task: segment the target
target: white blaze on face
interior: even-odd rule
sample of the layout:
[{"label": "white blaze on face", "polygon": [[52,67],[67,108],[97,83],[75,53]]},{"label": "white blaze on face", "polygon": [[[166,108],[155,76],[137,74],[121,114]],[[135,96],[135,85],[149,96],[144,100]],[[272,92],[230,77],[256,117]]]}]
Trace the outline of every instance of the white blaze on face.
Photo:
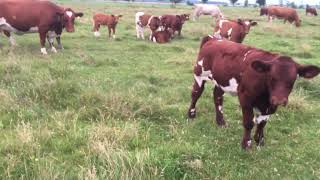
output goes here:
[{"label": "white blaze on face", "polygon": [[69,11],[66,11],[67,16],[70,18],[72,17],[73,13],[74,12]]},{"label": "white blaze on face", "polygon": [[245,21],[245,25],[249,26],[250,24],[250,22],[249,21]]}]

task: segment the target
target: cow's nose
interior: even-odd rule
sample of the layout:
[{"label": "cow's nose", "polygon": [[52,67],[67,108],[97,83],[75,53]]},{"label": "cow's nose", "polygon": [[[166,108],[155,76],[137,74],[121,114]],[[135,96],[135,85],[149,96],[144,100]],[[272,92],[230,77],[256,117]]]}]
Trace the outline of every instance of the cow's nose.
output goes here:
[{"label": "cow's nose", "polygon": [[275,96],[272,96],[271,100],[271,104],[275,106],[280,106],[278,105],[286,106],[288,103],[288,99],[286,98],[279,98]]},{"label": "cow's nose", "polygon": [[72,28],[73,29],[67,29],[67,32],[72,32],[76,31]]}]

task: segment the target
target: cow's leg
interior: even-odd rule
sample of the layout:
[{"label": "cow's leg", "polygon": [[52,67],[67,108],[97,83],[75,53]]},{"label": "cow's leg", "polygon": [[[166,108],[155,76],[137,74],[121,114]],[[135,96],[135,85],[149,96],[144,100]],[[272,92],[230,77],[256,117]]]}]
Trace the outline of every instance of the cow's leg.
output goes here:
[{"label": "cow's leg", "polygon": [[57,48],[61,50],[64,49],[61,43],[61,34],[59,34],[56,36],[57,44],[58,44]]},{"label": "cow's leg", "polygon": [[115,27],[112,27],[113,35],[113,39],[117,38],[116,37],[115,32],[116,32]]},{"label": "cow's leg", "polygon": [[108,26],[108,30],[109,40],[111,37],[111,27]]},{"label": "cow's leg", "polygon": [[94,35],[95,37],[99,37],[101,35],[99,31],[100,27],[100,24],[96,23],[94,23],[94,29],[93,27]]},{"label": "cow's leg", "polygon": [[4,31],[6,30],[3,31],[5,35],[9,38],[9,41],[11,46],[15,46],[16,44],[15,40],[9,31]]},{"label": "cow's leg", "polygon": [[57,51],[55,47],[54,46],[54,39],[56,36],[55,32],[50,32],[50,30],[47,34],[47,38],[50,48],[52,52],[57,53]]},{"label": "cow's leg", "polygon": [[243,119],[244,134],[243,137],[241,144],[242,148],[247,150],[250,149],[251,149],[251,133],[252,129],[254,126],[253,117],[254,119],[253,108],[251,107],[242,107]]},{"label": "cow's leg", "polygon": [[138,40],[140,37],[140,33],[141,35],[139,25],[136,24],[136,33]]},{"label": "cow's leg", "polygon": [[272,16],[269,15],[268,18],[268,19],[271,24],[272,20]]},{"label": "cow's leg", "polygon": [[214,98],[214,100],[216,112],[216,121],[219,126],[224,126],[226,125],[223,115],[223,98],[224,92],[220,87],[216,86],[215,87],[213,92]]},{"label": "cow's leg", "polygon": [[47,32],[41,32],[40,30],[39,34],[40,38],[41,49],[40,49],[42,54],[47,55],[47,50],[46,52],[45,44]]},{"label": "cow's leg", "polygon": [[285,24],[287,20],[288,19],[284,19],[284,22],[283,23]]},{"label": "cow's leg", "polygon": [[[264,144],[264,128],[267,123],[267,119],[265,120],[264,120],[258,123],[257,126],[256,131],[254,137],[254,139],[257,145],[259,146],[263,146]],[[259,116],[257,118],[256,116],[256,120],[258,118],[262,118]]]},{"label": "cow's leg", "polygon": [[201,88],[198,84],[196,80],[195,79],[193,86],[192,95],[192,99],[191,104],[188,111],[188,117],[191,118],[195,118],[196,116],[196,104],[198,100],[202,94],[204,89],[205,83],[205,81],[202,81]]}]

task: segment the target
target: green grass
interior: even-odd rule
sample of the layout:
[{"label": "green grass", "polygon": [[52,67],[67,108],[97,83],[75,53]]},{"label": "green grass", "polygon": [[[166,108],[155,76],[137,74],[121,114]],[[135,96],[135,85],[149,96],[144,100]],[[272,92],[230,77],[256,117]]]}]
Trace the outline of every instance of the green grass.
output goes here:
[{"label": "green grass", "polygon": [[[187,13],[192,11],[190,7],[180,6],[173,8],[166,6],[123,4],[72,4],[73,9],[85,12],[85,16],[77,21],[76,33],[64,33],[62,39],[65,50],[56,54],[41,55],[37,33],[15,37],[19,46],[11,48],[5,36],[0,38],[0,176],[4,179],[320,179],[320,79],[297,81],[288,106],[280,109],[270,120],[266,128],[266,145],[260,149],[254,147],[249,153],[240,149],[240,142],[243,131],[241,123],[241,111],[236,97],[225,96],[225,114],[229,127],[224,129],[218,128],[214,121],[214,110],[212,94],[212,85],[208,85],[198,104],[198,116],[193,122],[188,122],[186,116],[193,81],[192,66],[196,58],[201,37],[213,31],[211,17],[201,17],[198,22],[189,21],[184,25],[182,38],[175,39],[169,44],[160,45],[136,39],[135,35],[134,16],[135,12],[142,11],[155,14],[176,13]],[[255,19],[259,25],[253,28],[243,43],[291,56],[298,62],[320,65],[320,34],[318,17],[307,17],[300,11],[303,22],[301,29],[277,20],[272,24],[266,22],[267,18],[258,16],[258,9],[240,8],[222,8],[224,14],[229,18],[245,17]],[[102,28],[102,37],[96,39],[91,31],[91,17],[94,12],[105,12],[125,15],[118,25],[116,41],[107,39],[107,29]]]}]

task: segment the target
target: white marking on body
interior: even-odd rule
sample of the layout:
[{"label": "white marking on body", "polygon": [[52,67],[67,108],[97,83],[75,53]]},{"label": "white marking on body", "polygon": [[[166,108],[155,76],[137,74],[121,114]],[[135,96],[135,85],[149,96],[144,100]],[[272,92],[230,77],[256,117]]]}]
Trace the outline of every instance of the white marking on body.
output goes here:
[{"label": "white marking on body", "polygon": [[218,108],[218,109],[222,114],[223,112],[223,107],[219,105]]},{"label": "white marking on body", "polygon": [[228,39],[230,39],[231,38],[232,28],[231,28],[227,31]]},{"label": "white marking on body", "polygon": [[250,139],[248,142],[247,140],[247,145],[250,146],[251,146],[251,142],[252,143]]},{"label": "white marking on body", "polygon": [[224,22],[230,22],[227,20],[220,20],[219,23],[220,30],[222,27]]},{"label": "white marking on body", "polygon": [[147,25],[148,27],[151,21],[154,16],[151,16],[148,21]]},{"label": "white marking on body", "polygon": [[41,53],[45,55],[49,54],[47,53],[46,48],[41,48]]},{"label": "white marking on body", "polygon": [[35,27],[31,27],[28,32],[32,33],[37,32],[38,32],[39,29],[36,25]]},{"label": "white marking on body", "polygon": [[256,124],[259,124],[263,121],[268,121],[268,120],[270,116],[268,115],[258,115],[255,119]]},{"label": "white marking on body", "polygon": [[94,34],[95,37],[99,37],[101,35],[99,31],[95,31]]},{"label": "white marking on body", "polygon": [[155,36],[154,38],[153,36],[152,41],[156,43],[157,42]]},{"label": "white marking on body", "polygon": [[71,18],[73,14],[74,13],[70,11],[66,11],[67,16]]},{"label": "white marking on body", "polygon": [[9,41],[11,46],[15,46],[16,44],[16,42],[13,36],[12,35],[9,37]]},{"label": "white marking on body", "polygon": [[236,79],[235,78],[231,78],[229,81],[229,86],[224,87],[222,86],[219,87],[225,92],[230,93],[230,94],[235,96],[236,94],[237,96],[237,90],[238,84]]},{"label": "white marking on body", "polygon": [[53,46],[52,45],[51,50],[52,52],[57,53],[57,51],[55,47]]},{"label": "white marking on body", "polygon": [[249,53],[251,53],[251,50],[247,51],[244,55],[243,61],[245,61]]},{"label": "white marking on body", "polygon": [[195,109],[191,109],[190,112],[193,113],[197,110]]}]

